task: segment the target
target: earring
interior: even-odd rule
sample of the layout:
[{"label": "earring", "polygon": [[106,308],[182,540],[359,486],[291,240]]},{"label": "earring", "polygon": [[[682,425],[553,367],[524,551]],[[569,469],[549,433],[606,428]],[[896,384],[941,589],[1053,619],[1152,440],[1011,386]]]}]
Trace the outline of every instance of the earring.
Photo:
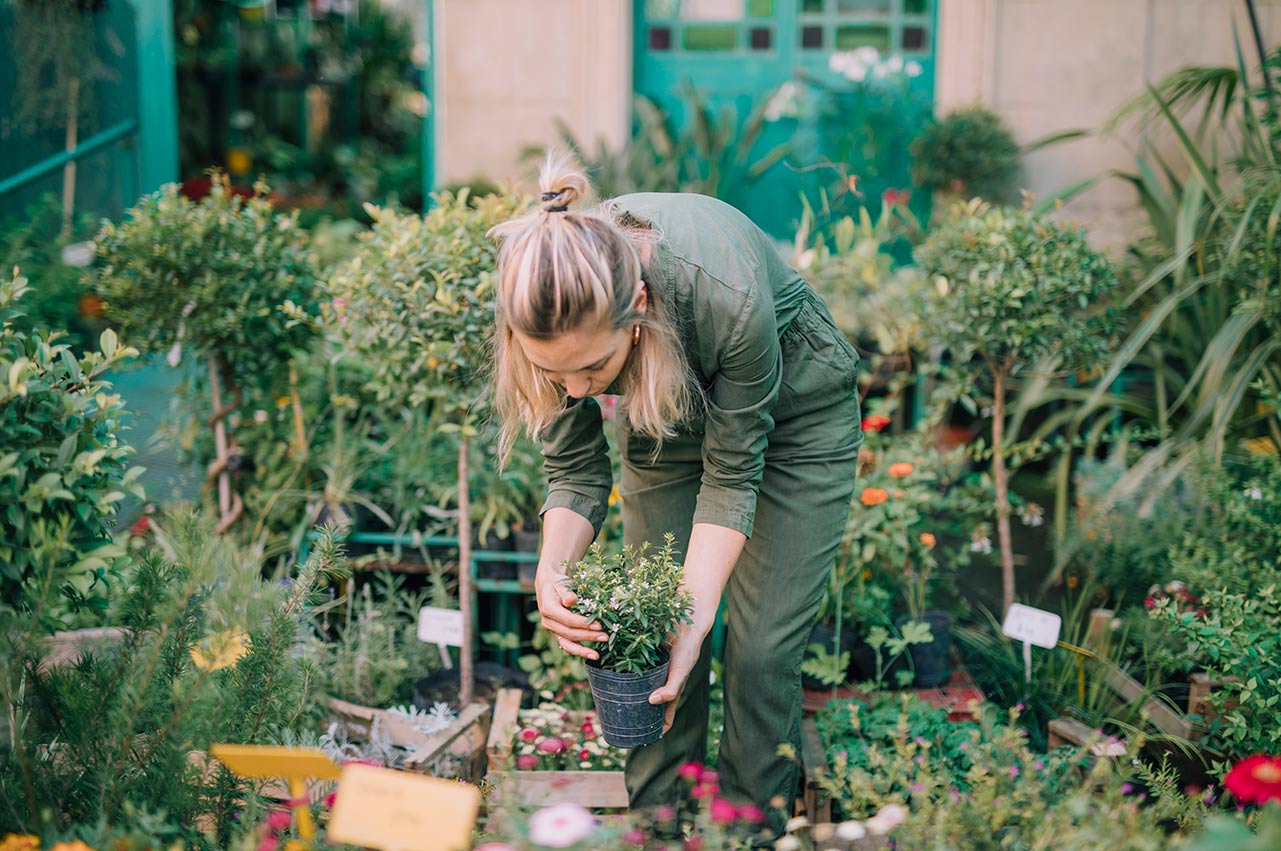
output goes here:
[{"label": "earring", "polygon": [[632,345],[634,349],[639,343],[641,332],[641,326],[642,325],[638,324],[634,326],[632,338]]}]

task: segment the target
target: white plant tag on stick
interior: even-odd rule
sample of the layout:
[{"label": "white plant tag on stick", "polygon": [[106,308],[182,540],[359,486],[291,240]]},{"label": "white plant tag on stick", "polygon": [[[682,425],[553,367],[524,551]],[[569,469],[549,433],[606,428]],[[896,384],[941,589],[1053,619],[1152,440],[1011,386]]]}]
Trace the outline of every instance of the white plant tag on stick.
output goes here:
[{"label": "white plant tag on stick", "polygon": [[420,610],[418,624],[418,638],[425,643],[437,644],[445,669],[453,668],[447,648],[449,646],[461,647],[463,643],[463,612],[458,610],[436,607],[424,607]]},{"label": "white plant tag on stick", "polygon": [[1023,642],[1023,656],[1025,667],[1025,681],[1030,682],[1032,665],[1031,648],[1034,644],[1043,648],[1052,649],[1056,647],[1061,629],[1061,619],[1059,615],[1043,610],[1020,604],[1012,604],[1006,614],[1002,629],[1003,635]]}]

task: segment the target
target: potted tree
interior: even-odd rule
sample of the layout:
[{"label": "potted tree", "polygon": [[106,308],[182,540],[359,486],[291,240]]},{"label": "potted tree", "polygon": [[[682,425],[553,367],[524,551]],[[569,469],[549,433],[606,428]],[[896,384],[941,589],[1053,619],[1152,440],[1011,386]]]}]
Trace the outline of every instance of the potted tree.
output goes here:
[{"label": "potted tree", "polygon": [[683,587],[683,567],[673,560],[674,535],[667,533],[663,548],[653,551],[648,543],[607,556],[600,544],[593,544],[585,559],[568,568],[566,582],[576,596],[575,612],[600,624],[609,639],[597,648],[601,658],[587,663],[588,676],[605,739],[615,747],[632,748],[656,741],[661,735],[665,707],[648,703],[648,696],[667,681],[669,662],[668,637],[679,624],[691,622],[693,598]]},{"label": "potted tree", "polygon": [[990,402],[991,431],[990,458],[1003,585],[1003,612],[1015,601],[1008,460],[1012,449],[1006,433],[1008,400],[1013,380],[1086,370],[1107,358],[1118,317],[1109,300],[1118,279],[1109,261],[1089,247],[1084,231],[1027,209],[993,207],[976,200],[958,208],[955,215],[916,249],[916,261],[934,286],[926,290],[919,313],[923,320],[922,336],[950,357],[948,393],[976,416],[981,411],[976,396]]}]

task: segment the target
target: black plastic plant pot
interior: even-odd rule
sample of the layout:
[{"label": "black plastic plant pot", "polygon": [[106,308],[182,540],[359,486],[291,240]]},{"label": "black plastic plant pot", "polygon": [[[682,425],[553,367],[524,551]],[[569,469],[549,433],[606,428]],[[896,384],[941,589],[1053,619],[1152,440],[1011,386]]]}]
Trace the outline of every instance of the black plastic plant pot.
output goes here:
[{"label": "black plastic plant pot", "polygon": [[926,611],[920,619],[929,625],[933,639],[930,643],[910,645],[910,651],[915,671],[914,685],[920,688],[941,686],[947,683],[951,677],[950,653],[951,649],[950,617],[946,613],[938,611]]},{"label": "black plastic plant pot", "polygon": [[621,748],[634,748],[657,741],[661,736],[666,704],[651,705],[648,701],[649,695],[667,682],[670,658],[665,654],[660,666],[640,674],[623,673],[600,668],[598,662],[587,660],[587,671],[599,722],[605,739],[610,745]]}]

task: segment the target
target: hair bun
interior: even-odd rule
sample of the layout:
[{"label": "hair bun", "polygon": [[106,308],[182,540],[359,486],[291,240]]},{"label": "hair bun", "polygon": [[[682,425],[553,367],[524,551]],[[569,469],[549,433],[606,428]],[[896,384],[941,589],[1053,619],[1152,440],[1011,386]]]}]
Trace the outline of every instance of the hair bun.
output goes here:
[{"label": "hair bun", "polygon": [[540,172],[539,185],[541,193],[542,209],[547,212],[564,212],[572,205],[589,194],[591,187],[587,177],[565,152],[549,151]]}]

